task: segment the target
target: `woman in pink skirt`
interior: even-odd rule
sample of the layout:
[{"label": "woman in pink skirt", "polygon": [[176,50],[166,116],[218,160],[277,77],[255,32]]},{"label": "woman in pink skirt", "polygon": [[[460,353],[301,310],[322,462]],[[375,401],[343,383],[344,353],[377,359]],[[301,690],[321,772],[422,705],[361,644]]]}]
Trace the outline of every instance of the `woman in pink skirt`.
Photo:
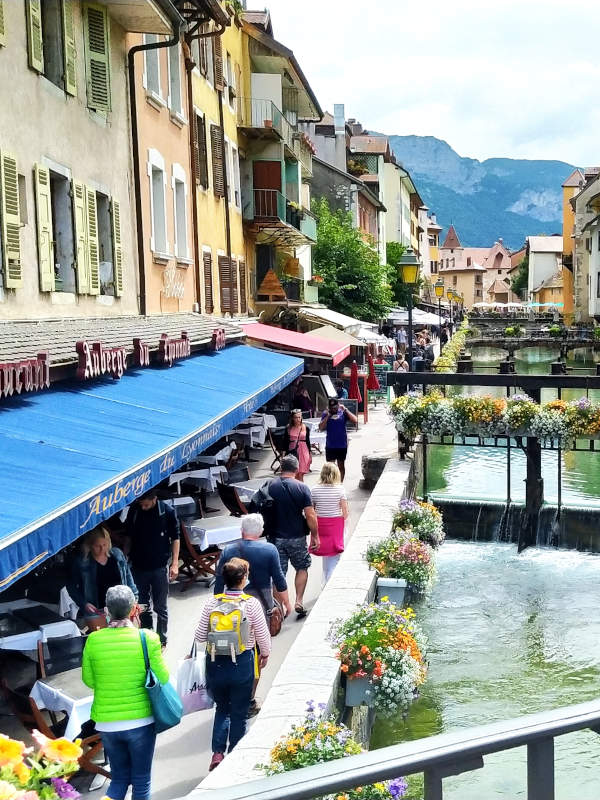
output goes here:
[{"label": "woman in pink skirt", "polygon": [[348,505],[344,487],[341,482],[340,472],[336,464],[331,462],[327,462],[322,466],[319,483],[311,491],[313,503],[318,521],[319,548],[310,552],[323,557],[323,584],[327,583],[344,549],[344,535],[345,521],[348,516]]},{"label": "woman in pink skirt", "polygon": [[302,411],[298,409],[294,409],[290,415],[290,420],[286,429],[286,437],[283,444],[283,448],[286,454],[292,454],[298,459],[299,465],[298,471],[296,475],[296,480],[303,481],[304,475],[310,472],[312,457],[310,451],[310,432],[307,426],[303,422]]}]

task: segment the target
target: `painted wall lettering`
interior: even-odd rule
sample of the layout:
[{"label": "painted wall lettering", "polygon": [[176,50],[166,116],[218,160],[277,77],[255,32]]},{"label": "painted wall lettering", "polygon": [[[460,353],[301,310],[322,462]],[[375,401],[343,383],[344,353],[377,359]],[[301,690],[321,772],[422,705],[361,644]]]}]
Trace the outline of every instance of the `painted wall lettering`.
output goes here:
[{"label": "painted wall lettering", "polygon": [[79,358],[77,376],[79,380],[85,380],[106,374],[110,374],[115,379],[121,378],[127,368],[127,352],[124,347],[106,348],[99,342],[94,343],[91,347],[87,341],[80,341],[75,345]]},{"label": "painted wall lettering", "polygon": [[162,334],[159,345],[159,362],[171,366],[177,360],[191,355],[191,343],[186,332],[182,330],[181,338],[177,339],[171,338],[166,334]]},{"label": "painted wall lettering", "polygon": [[133,342],[134,346],[134,363],[139,366],[150,366],[150,349],[149,345],[138,338],[134,338]]},{"label": "painted wall lettering", "polygon": [[217,351],[224,349],[226,345],[226,336],[224,328],[218,328],[214,330],[212,336],[212,348]]},{"label": "painted wall lettering", "polygon": [[4,398],[16,394],[41,390],[50,386],[50,372],[47,352],[41,352],[34,358],[21,361],[8,363],[0,363],[0,397]]}]

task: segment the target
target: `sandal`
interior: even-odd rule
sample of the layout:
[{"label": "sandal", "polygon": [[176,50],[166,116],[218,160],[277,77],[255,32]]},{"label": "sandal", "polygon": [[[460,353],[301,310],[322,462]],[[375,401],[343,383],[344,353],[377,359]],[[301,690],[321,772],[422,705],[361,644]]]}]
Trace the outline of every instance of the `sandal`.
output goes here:
[{"label": "sandal", "polygon": [[297,615],[297,618],[300,619],[306,617],[307,613],[307,612],[302,605],[296,604],[295,607],[295,611]]}]

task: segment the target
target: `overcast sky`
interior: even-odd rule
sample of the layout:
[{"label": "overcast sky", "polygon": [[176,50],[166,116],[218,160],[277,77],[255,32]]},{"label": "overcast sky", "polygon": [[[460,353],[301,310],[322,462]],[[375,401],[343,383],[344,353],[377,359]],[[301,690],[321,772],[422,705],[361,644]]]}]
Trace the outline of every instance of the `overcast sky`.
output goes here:
[{"label": "overcast sky", "polygon": [[478,158],[510,157],[558,159],[581,166],[600,163],[600,61],[598,57],[600,36],[600,6],[595,0],[375,0],[248,0],[248,8],[270,7],[276,38],[294,51],[323,108],[332,111],[334,102],[344,102],[347,117],[357,117],[367,128],[391,134],[433,135],[447,141],[460,155]]}]

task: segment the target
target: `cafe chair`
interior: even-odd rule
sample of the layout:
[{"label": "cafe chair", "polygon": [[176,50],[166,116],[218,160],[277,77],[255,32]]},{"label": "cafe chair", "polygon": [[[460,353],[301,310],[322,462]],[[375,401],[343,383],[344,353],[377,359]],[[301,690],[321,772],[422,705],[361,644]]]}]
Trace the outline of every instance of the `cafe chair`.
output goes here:
[{"label": "cafe chair", "polygon": [[[10,688],[3,678],[0,682],[0,687],[9,707],[12,712],[29,732],[37,730],[50,739],[60,738],[63,734],[67,724],[67,716],[56,725],[50,725],[33,699],[24,694]],[[79,761],[80,770],[93,774],[98,774],[110,779],[110,772],[105,768],[106,760],[101,765],[93,760],[102,752],[103,748],[100,733],[94,733],[82,739],[80,745],[83,751]]]},{"label": "cafe chair", "polygon": [[217,482],[217,489],[219,496],[225,507],[233,517],[239,517],[248,513],[246,506],[241,501],[236,488],[219,482]]},{"label": "cafe chair", "polygon": [[285,430],[285,427],[281,427],[277,428],[269,428],[267,431],[268,440],[274,455],[274,458],[269,468],[275,473],[279,472],[281,459],[284,455],[283,444],[283,434]]},{"label": "cafe chair", "polygon": [[216,575],[216,566],[219,560],[221,552],[217,547],[212,547],[204,551],[200,551],[192,542],[189,535],[187,527],[184,523],[180,521],[180,528],[183,545],[180,552],[180,558],[182,562],[179,571],[181,575],[188,579],[181,584],[181,592],[185,591],[192,584],[201,580],[212,580]]},{"label": "cafe chair", "polygon": [[49,639],[45,642],[39,641],[37,646],[38,656],[38,669],[40,679],[81,667],[83,650],[86,642],[87,636],[80,636],[67,638],[59,637]]}]

